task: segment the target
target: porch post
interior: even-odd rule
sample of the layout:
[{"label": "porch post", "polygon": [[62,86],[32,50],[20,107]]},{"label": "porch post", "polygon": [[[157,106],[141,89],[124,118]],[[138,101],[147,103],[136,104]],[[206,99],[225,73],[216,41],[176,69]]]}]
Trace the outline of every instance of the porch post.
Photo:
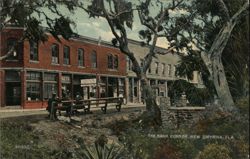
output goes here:
[{"label": "porch post", "polygon": [[26,69],[25,71],[24,69],[20,71],[21,86],[21,107],[24,108],[25,108],[26,98]]}]

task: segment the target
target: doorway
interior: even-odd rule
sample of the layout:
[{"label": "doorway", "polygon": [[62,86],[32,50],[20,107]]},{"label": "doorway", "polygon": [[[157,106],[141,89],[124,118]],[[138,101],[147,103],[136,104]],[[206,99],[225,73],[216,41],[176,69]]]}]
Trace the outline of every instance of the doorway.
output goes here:
[{"label": "doorway", "polygon": [[6,98],[6,106],[14,106],[21,105],[21,83],[19,82],[6,82],[6,92],[5,90],[6,96],[5,96]]}]

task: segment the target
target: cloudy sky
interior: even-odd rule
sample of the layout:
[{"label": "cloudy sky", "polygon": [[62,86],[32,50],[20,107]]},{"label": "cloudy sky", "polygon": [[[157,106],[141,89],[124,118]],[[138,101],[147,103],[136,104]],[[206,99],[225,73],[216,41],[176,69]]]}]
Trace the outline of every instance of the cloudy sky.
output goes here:
[{"label": "cloudy sky", "polygon": [[[98,39],[100,36],[102,40],[107,41],[111,41],[114,37],[106,20],[107,19],[101,18],[89,18],[88,14],[84,11],[80,9],[77,9],[74,14],[70,13],[69,13],[66,9],[62,8],[61,9],[65,15],[71,18],[76,24],[76,26],[73,26],[75,32],[81,35]],[[132,31],[131,29],[127,29],[128,37],[129,38],[134,40],[141,41],[138,35],[138,31],[142,29],[144,29],[143,28],[140,23],[138,16],[136,12],[134,12],[134,21]],[[157,42],[157,45],[161,47],[167,47],[167,41],[163,38],[159,38]],[[52,15],[47,9],[47,13]],[[42,24],[45,25],[45,23]]]}]

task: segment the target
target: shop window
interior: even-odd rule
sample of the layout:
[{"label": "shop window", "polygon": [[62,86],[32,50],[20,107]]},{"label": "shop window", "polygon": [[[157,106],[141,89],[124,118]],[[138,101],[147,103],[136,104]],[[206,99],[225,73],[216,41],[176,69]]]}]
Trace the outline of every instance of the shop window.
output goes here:
[{"label": "shop window", "polygon": [[29,42],[30,46],[30,60],[37,61],[38,61],[38,42],[32,41]]},{"label": "shop window", "polygon": [[91,54],[91,67],[93,68],[97,68],[97,55],[96,51],[93,51]]},{"label": "shop window", "polygon": [[41,88],[40,83],[34,82],[27,82],[27,88],[26,93],[27,99],[28,101],[35,100],[37,101],[40,100],[41,96],[40,98],[41,91],[40,90]]},{"label": "shop window", "polygon": [[82,49],[78,49],[78,66],[84,66],[85,65],[84,60],[84,50]]},{"label": "shop window", "polygon": [[63,53],[64,57],[63,60],[63,64],[68,65],[70,64],[70,47],[66,46],[64,46],[64,55]]},{"label": "shop window", "polygon": [[40,93],[41,95],[41,73],[37,72],[27,72],[26,76],[27,84],[27,88],[26,93],[27,99],[28,101],[35,100],[36,100],[36,101],[41,99]]},{"label": "shop window", "polygon": [[53,81],[53,82],[57,81],[57,74],[47,73],[45,73],[44,76],[44,81]]},{"label": "shop window", "polygon": [[137,97],[138,95],[137,91],[137,87],[134,87],[134,96]]},{"label": "shop window", "polygon": [[38,72],[27,72],[26,76],[26,80],[40,80],[41,78],[41,74]]},{"label": "shop window", "polygon": [[45,73],[44,76],[44,92],[43,90],[44,95],[43,97],[44,99],[48,99],[52,97],[52,93],[56,93],[58,95],[57,77],[57,74],[49,73]]},{"label": "shop window", "polygon": [[58,44],[53,44],[52,47],[52,63],[54,64],[58,64],[59,62],[59,48]]},{"label": "shop window", "polygon": [[44,95],[44,99],[48,99],[52,97],[52,93],[56,93],[58,96],[58,90],[57,83],[44,83],[44,92],[43,90]]},{"label": "shop window", "polygon": [[68,99],[72,98],[71,97],[72,92],[71,85],[71,76],[69,75],[62,75],[62,97]]},{"label": "shop window", "polygon": [[5,76],[5,81],[8,82],[20,82],[21,81],[20,78],[21,80],[20,76],[20,72],[16,71],[6,71]]}]

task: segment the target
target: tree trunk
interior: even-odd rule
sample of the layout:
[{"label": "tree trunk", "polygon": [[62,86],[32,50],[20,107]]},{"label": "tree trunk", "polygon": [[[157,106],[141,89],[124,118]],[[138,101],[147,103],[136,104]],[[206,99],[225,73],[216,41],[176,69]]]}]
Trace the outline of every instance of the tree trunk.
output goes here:
[{"label": "tree trunk", "polygon": [[153,123],[157,125],[161,125],[161,112],[159,107],[157,106],[156,101],[156,97],[154,92],[152,88],[149,83],[148,79],[147,79],[146,75],[142,75],[140,81],[141,79],[142,93],[142,94],[144,98],[146,105],[147,115],[151,120],[152,118]]},{"label": "tree trunk", "polygon": [[247,1],[229,20],[229,21],[225,23],[224,27],[222,27],[219,33],[216,37],[207,55],[204,55],[207,53],[202,52],[201,57],[208,69],[212,78],[218,96],[220,100],[220,104],[225,108],[229,110],[235,109],[234,104],[234,102],[231,94],[229,88],[224,69],[221,59],[222,53],[228,41],[235,26],[240,20],[243,16],[245,16],[248,10],[249,6],[249,1]]},{"label": "tree trunk", "polygon": [[223,65],[220,57],[217,56],[212,59],[213,79],[213,81],[217,94],[218,95],[221,106],[222,106],[227,110],[232,110],[236,107],[234,107],[234,102],[230,92],[228,84],[225,73]]}]

